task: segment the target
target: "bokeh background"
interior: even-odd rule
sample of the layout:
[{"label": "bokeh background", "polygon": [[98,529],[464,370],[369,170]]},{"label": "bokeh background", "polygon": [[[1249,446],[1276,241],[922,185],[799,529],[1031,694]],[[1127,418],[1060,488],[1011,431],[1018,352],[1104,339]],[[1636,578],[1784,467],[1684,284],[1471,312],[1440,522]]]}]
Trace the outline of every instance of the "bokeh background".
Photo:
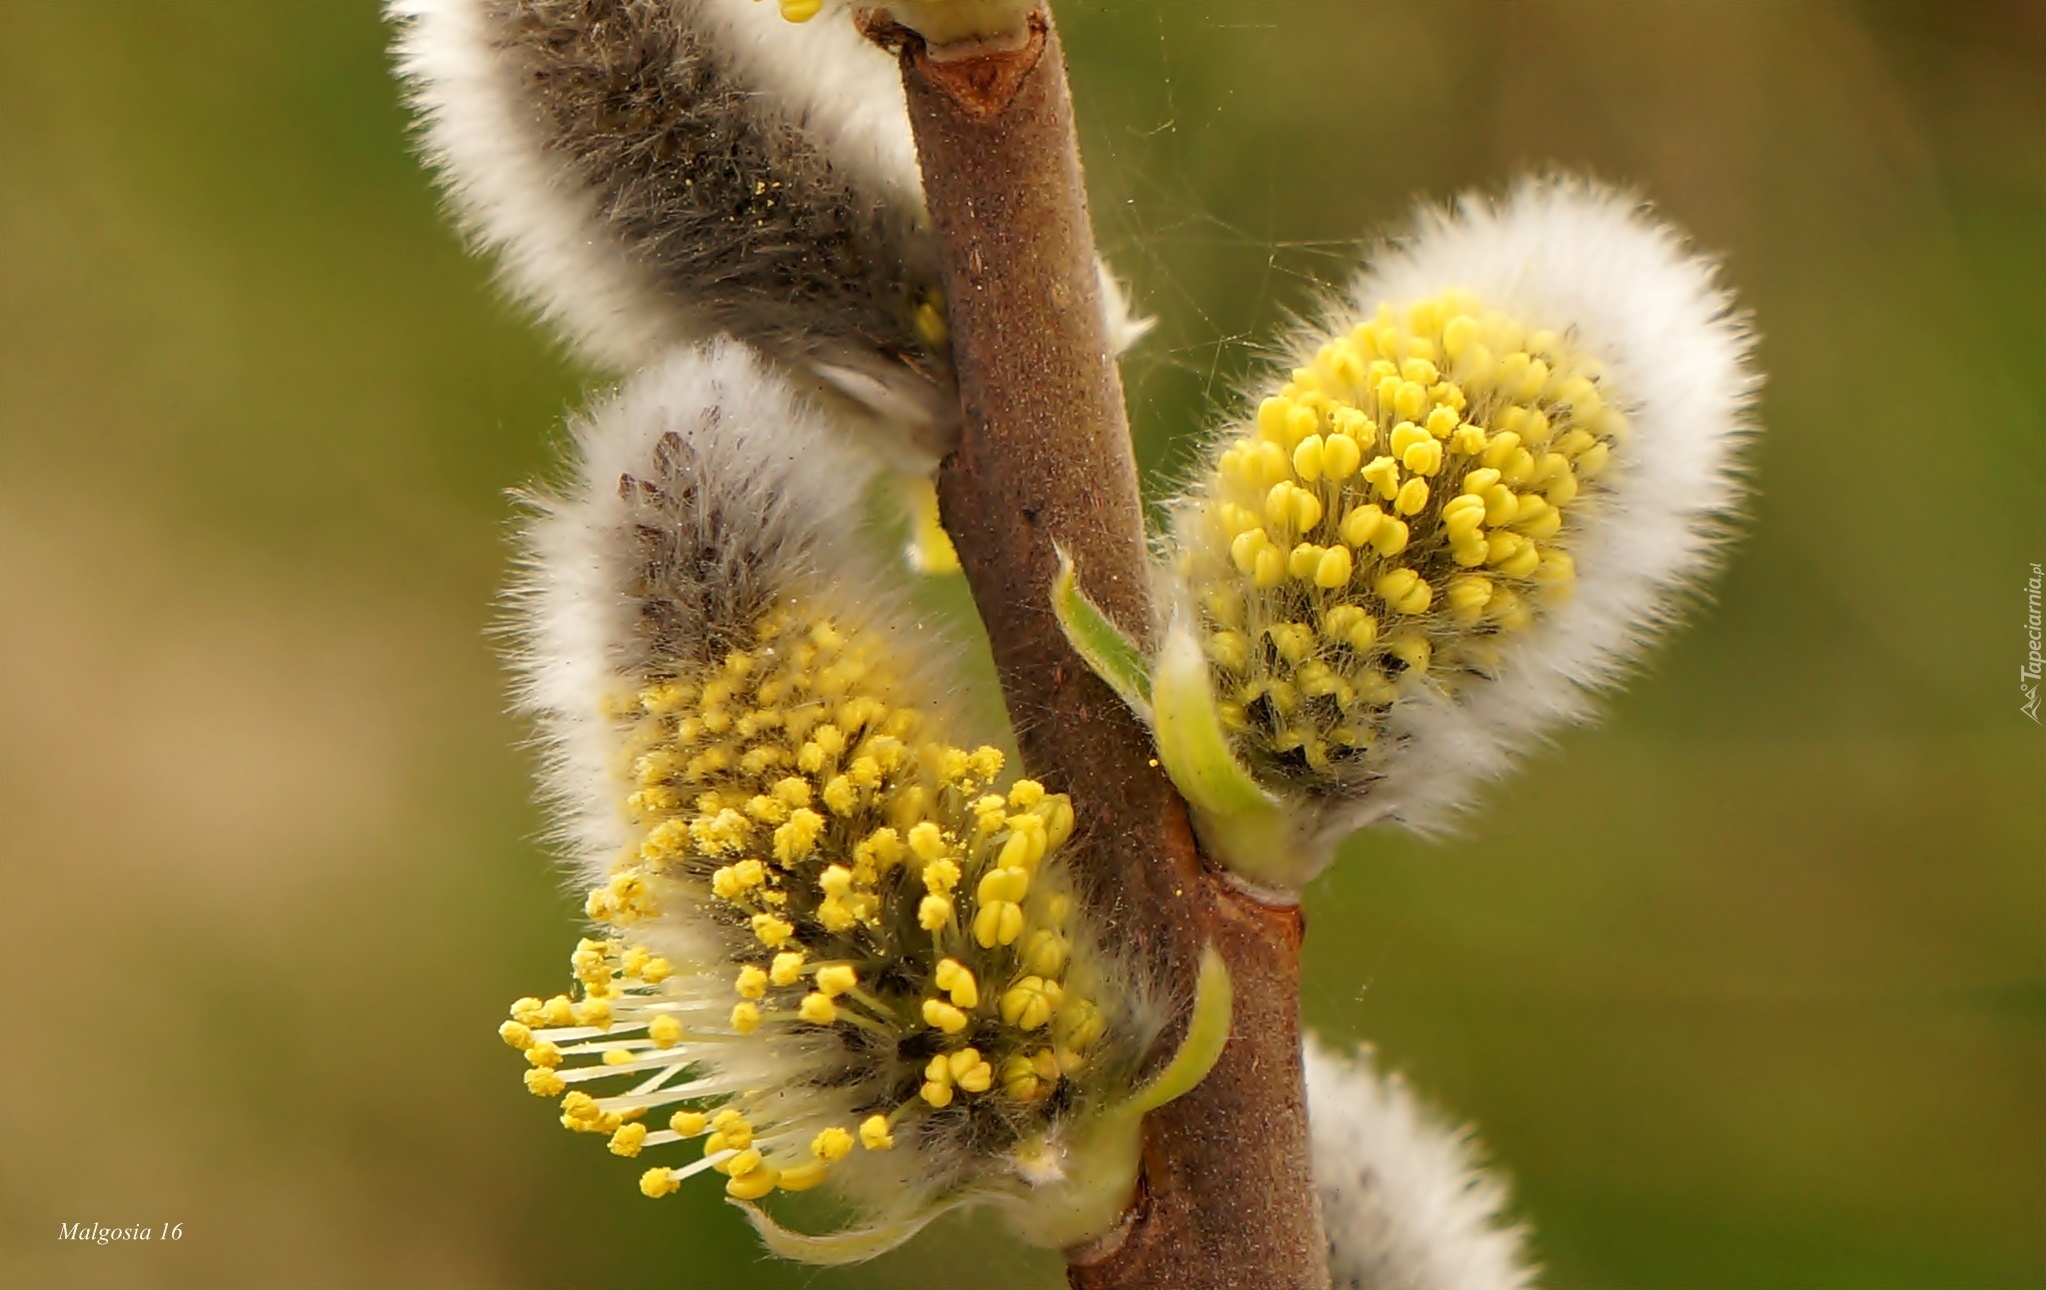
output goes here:
[{"label": "bokeh background", "polygon": [[[1465,837],[1440,846],[1370,838],[1309,895],[1306,1015],[1326,1037],[1367,1041],[1456,1116],[1473,1119],[1509,1173],[1553,1287],[2023,1288],[2046,1281],[2046,733],[2018,713],[2026,575],[2046,554],[2046,5],[2003,3],[1390,3],[1373,0],[1061,0],[1102,240],[1162,325],[1128,371],[1145,460],[1167,470],[1287,316],[1413,201],[1554,163],[1637,184],[1715,251],[1759,322],[1769,380],[1751,531],[1711,605],[1593,730],[1574,732],[1494,794]],[[506,1001],[561,977],[572,913],[538,844],[528,769],[486,631],[505,569],[506,490],[543,470],[557,418],[594,382],[495,297],[442,221],[409,149],[371,3],[5,0],[0,19],[0,953],[11,1039],[0,1065],[0,1284],[28,1287],[1056,1284],[1056,1267],[957,1229],[873,1269],[824,1275],[763,1263],[711,1186],[651,1205],[625,1165],[552,1124],[491,1032]],[[104,1249],[58,1242],[59,1223],[184,1224],[180,1242]]]}]

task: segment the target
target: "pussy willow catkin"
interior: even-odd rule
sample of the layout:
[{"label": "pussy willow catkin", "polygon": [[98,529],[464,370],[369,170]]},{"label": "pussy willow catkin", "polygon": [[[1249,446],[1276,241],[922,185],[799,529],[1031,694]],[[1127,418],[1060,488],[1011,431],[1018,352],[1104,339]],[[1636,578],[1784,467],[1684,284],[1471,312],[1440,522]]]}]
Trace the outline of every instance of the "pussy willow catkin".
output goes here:
[{"label": "pussy willow catkin", "polygon": [[[1178,606],[1159,661],[1161,751],[1218,844],[1259,882],[1292,887],[1313,874],[1342,834],[1379,818],[1427,829],[1466,803],[1476,781],[1504,770],[1512,753],[1556,724],[1587,715],[1590,689],[1612,683],[1712,563],[1739,495],[1734,471],[1755,387],[1746,333],[1707,263],[1627,199],[1573,180],[1527,181],[1497,204],[1478,198],[1423,217],[1412,236],[1385,247],[1323,323],[1295,341],[1295,365],[1265,388],[1252,418],[1217,435],[1190,489],[1172,506],[1166,558]],[[1271,826],[1230,842],[1230,809],[1199,791],[1210,772],[1239,774],[1271,816]],[[1234,769],[1195,765],[1170,735],[1189,702],[1218,728]]]},{"label": "pussy willow catkin", "polygon": [[[639,1187],[657,1198],[710,1171],[742,1202],[832,1182],[876,1223],[901,1230],[941,1206],[985,1198],[1025,1212],[1036,1198],[1072,1210],[1070,1180],[1100,1166],[1097,1128],[1133,1095],[1133,1069],[1162,1022],[1141,991],[1106,958],[1073,888],[1063,852],[1075,820],[1067,798],[1006,774],[1002,752],[956,733],[950,656],[887,599],[888,576],[859,553],[863,467],[758,360],[727,346],[682,354],[637,379],[578,428],[581,468],[565,493],[538,501],[526,591],[528,700],[553,748],[551,781],[583,879],[593,932],[570,955],[570,990],[517,1000],[499,1033],[527,1059],[526,1088],[558,1103],[562,1124],[645,1162]],[[1134,1132],[1115,1144],[1116,1168],[1134,1170]]]}]

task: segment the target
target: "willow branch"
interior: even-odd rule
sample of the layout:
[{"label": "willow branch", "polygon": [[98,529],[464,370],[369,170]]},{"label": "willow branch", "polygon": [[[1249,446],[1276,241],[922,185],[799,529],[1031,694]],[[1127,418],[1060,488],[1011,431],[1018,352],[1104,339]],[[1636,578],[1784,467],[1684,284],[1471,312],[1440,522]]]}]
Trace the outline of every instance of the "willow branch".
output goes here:
[{"label": "willow branch", "polygon": [[1080,823],[1076,868],[1114,943],[1143,958],[1162,981],[1190,986],[1202,946],[1213,943],[1231,967],[1237,999],[1231,1042],[1203,1084],[1147,1120],[1142,1178],[1120,1227],[1068,1258],[1075,1287],[1323,1287],[1326,1251],[1311,1191],[1298,1016],[1299,910],[1262,906],[1229,886],[1200,858],[1182,803],[1154,759],[1148,733],[1067,646],[1048,604],[1059,547],[1072,554],[1087,593],[1128,631],[1142,635],[1152,623],[1140,502],[1121,386],[1102,320],[1094,251],[1062,54],[1048,15],[1039,10],[1024,48],[939,61],[899,26],[872,34],[899,47],[925,189],[939,247],[965,422],[960,446],[939,471],[940,507],[986,627],[1027,769],[1074,800]]}]

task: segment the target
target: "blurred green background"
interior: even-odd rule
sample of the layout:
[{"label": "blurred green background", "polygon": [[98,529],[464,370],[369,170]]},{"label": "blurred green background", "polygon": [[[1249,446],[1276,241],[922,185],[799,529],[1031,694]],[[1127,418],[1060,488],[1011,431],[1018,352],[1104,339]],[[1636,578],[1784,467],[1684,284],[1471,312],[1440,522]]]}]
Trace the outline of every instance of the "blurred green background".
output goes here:
[{"label": "blurred green background", "polygon": [[[1638,184],[1715,251],[1759,322],[1769,380],[1752,528],[1712,605],[1594,729],[1564,736],[1448,845],[1373,840],[1310,894],[1306,1014],[1324,1036],[1367,1039],[1456,1116],[1472,1118],[1510,1174],[1553,1287],[2041,1287],[2046,1271],[2046,733],[2018,713],[2025,576],[2046,554],[2046,8],[2037,3],[1384,3],[1355,0],[1068,0],[1061,4],[1103,243],[1162,326],[1128,370],[1146,460],[1168,469],[1287,315],[1410,203],[1551,162]],[[0,1282],[10,1286],[866,1286],[968,1274],[980,1286],[1056,1282],[1055,1262],[982,1254],[967,1231],[861,1272],[820,1274],[763,1263],[711,1186],[655,1206],[635,1194],[636,1171],[552,1124],[491,1032],[506,1000],[560,978],[572,923],[547,861],[487,628],[505,565],[506,490],[545,468],[558,415],[592,382],[488,291],[485,267],[463,256],[410,155],[372,4],[6,0],[0,18],[0,946],[17,1047],[0,1066]],[[80,1247],[55,1239],[59,1222],[185,1225],[175,1245]]]}]

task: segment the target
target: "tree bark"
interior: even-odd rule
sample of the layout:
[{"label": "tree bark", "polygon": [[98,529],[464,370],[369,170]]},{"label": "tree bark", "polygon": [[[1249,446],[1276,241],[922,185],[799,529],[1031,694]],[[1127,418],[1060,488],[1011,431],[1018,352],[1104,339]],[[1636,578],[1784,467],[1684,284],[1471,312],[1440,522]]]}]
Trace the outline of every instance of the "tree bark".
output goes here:
[{"label": "tree bark", "polygon": [[1212,943],[1230,964],[1236,994],[1231,1038],[1213,1072],[1198,1088],[1147,1119],[1142,1177],[1121,1226],[1067,1257],[1074,1287],[1294,1288],[1326,1286],[1326,1248],[1311,1187],[1298,1012],[1299,908],[1263,905],[1232,886],[1201,858],[1182,803],[1154,757],[1149,733],[1068,647],[1049,608],[1058,547],[1075,558],[1082,586],[1124,629],[1141,638],[1152,629],[1145,535],[1120,379],[1108,345],[1063,57],[1049,14],[1039,9],[1024,47],[935,60],[916,34],[892,25],[870,34],[899,48],[912,123],[937,240],[964,417],[961,445],[939,470],[940,507],[988,634],[1026,769],[1076,804],[1076,870],[1112,944],[1188,998],[1202,946]]}]

